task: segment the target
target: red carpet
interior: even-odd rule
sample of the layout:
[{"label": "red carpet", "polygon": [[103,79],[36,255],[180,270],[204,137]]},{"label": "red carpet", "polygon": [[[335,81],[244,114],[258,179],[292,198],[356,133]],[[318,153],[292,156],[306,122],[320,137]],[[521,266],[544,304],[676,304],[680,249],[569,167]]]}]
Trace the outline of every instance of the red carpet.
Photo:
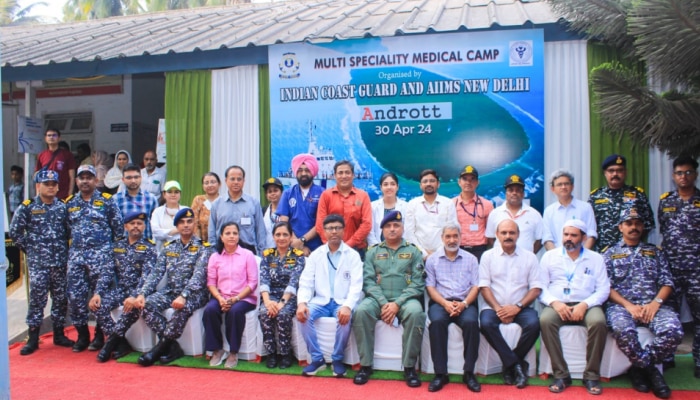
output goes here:
[{"label": "red carpet", "polygon": [[[452,399],[475,395],[468,391],[464,385],[451,383],[438,393],[428,393],[426,383],[419,389],[408,388],[403,382],[373,380],[363,386],[354,385],[349,379],[342,379],[263,374],[228,371],[155,366],[146,368],[131,364],[111,362],[100,364],[95,361],[96,352],[72,353],[70,349],[52,346],[50,334],[43,336],[39,350],[30,356],[19,356],[19,349],[22,344],[16,344],[10,347],[10,386],[12,399],[57,399],[76,400],[99,399],[194,399],[214,397],[232,399],[254,398],[265,399],[294,399],[313,400],[346,399],[351,400]],[[529,387],[522,390],[500,385],[483,385],[482,392],[478,395],[485,399],[557,399],[561,400],[592,399],[582,387],[569,387],[563,395],[550,394],[545,387]],[[652,394],[642,394],[629,389],[604,388],[603,396],[612,399],[656,399]],[[698,399],[698,393],[675,390],[671,398],[675,400]],[[75,332],[69,332],[69,336],[75,339]]]}]

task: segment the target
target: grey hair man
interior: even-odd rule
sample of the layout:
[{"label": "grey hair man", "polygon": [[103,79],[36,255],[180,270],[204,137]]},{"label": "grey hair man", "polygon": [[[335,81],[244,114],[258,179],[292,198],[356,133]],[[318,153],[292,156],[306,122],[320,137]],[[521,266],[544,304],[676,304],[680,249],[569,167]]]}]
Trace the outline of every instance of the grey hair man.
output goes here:
[{"label": "grey hair man", "polygon": [[543,220],[544,228],[542,241],[546,250],[550,250],[562,245],[562,229],[564,225],[568,220],[575,219],[583,221],[587,228],[585,233],[586,239],[583,246],[588,249],[592,249],[595,243],[597,236],[597,227],[594,213],[590,204],[573,197],[574,184],[574,177],[569,171],[562,169],[557,169],[550,175],[550,190],[558,199],[544,209]]}]

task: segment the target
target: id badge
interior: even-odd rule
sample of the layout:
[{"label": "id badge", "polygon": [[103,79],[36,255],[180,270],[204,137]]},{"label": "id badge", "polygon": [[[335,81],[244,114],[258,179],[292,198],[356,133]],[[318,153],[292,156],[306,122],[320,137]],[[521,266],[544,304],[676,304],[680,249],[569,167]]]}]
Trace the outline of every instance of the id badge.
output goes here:
[{"label": "id badge", "polygon": [[469,230],[472,232],[477,232],[479,228],[478,224],[477,223],[473,223],[469,225]]},{"label": "id badge", "polygon": [[248,226],[252,224],[251,218],[249,217],[242,217],[241,220],[241,225],[246,226]]},{"label": "id badge", "polygon": [[565,299],[568,300],[569,300],[570,296],[570,289],[571,288],[568,287],[564,288],[563,292],[564,292]]}]

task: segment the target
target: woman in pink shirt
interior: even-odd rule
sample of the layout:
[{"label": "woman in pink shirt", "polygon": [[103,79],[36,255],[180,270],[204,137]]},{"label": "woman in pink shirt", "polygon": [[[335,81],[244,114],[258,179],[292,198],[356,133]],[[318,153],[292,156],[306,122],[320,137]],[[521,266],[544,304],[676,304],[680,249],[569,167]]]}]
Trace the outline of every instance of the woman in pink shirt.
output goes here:
[{"label": "woman in pink shirt", "polygon": [[[225,368],[234,368],[238,361],[237,353],[240,347],[246,320],[245,313],[255,309],[257,302],[257,297],[255,290],[258,284],[258,267],[255,257],[252,252],[239,246],[239,225],[234,222],[228,222],[222,226],[216,246],[217,252],[210,257],[208,265],[207,284],[212,297],[204,309],[203,321],[205,329],[205,350],[214,352],[210,361],[210,366],[218,366],[226,359]],[[226,337],[230,347],[230,354],[223,349],[223,340],[221,330],[221,321],[225,322]]]}]

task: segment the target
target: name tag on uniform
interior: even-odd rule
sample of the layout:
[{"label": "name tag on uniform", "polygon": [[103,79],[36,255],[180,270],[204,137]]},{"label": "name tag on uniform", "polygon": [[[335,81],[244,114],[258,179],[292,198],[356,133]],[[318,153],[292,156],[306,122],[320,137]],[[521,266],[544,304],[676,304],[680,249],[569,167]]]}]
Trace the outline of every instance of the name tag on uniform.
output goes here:
[{"label": "name tag on uniform", "polygon": [[603,199],[599,199],[595,200],[595,204],[604,204],[609,202],[609,199],[605,198]]},{"label": "name tag on uniform", "polygon": [[636,193],[627,191],[625,191],[623,195],[628,198],[636,198]]},{"label": "name tag on uniform", "polygon": [[147,246],[145,245],[137,245],[135,248],[136,251],[139,252],[143,252],[147,250]]},{"label": "name tag on uniform", "polygon": [[625,258],[629,255],[625,254],[615,254],[611,255],[612,260],[613,259],[618,259]]},{"label": "name tag on uniform", "polygon": [[188,249],[189,252],[192,253],[196,253],[199,249],[199,247],[197,246],[190,246]]},{"label": "name tag on uniform", "polygon": [[674,212],[676,211],[676,207],[665,207],[661,209],[663,213],[670,212]]},{"label": "name tag on uniform", "polygon": [[171,251],[167,252],[166,251],[166,256],[169,257],[179,257],[179,253],[173,252],[169,252]]},{"label": "name tag on uniform", "polygon": [[114,251],[116,253],[126,253],[126,250],[122,248],[114,248],[113,252]]},{"label": "name tag on uniform", "polygon": [[80,210],[81,208],[78,206],[74,207],[72,207],[68,209],[68,212],[75,212]]},{"label": "name tag on uniform", "polygon": [[656,252],[652,250],[643,250],[642,253],[642,255],[647,256],[652,256],[652,257],[656,255]]},{"label": "name tag on uniform", "polygon": [[46,210],[42,209],[36,209],[31,211],[31,214],[35,215],[40,214],[45,214],[46,212]]},{"label": "name tag on uniform", "polygon": [[252,224],[252,221],[250,217],[242,217],[240,223],[241,221],[241,225],[246,226],[248,226]]}]

